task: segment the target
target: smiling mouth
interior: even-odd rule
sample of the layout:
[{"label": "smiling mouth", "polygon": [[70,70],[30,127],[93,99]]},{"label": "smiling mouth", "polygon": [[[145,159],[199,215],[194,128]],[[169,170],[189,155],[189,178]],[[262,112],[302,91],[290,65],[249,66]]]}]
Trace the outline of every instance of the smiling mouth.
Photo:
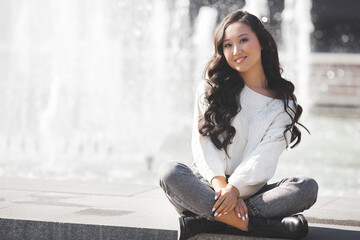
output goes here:
[{"label": "smiling mouth", "polygon": [[236,63],[240,63],[244,61],[247,57],[247,56],[244,57],[236,59],[235,60]]}]

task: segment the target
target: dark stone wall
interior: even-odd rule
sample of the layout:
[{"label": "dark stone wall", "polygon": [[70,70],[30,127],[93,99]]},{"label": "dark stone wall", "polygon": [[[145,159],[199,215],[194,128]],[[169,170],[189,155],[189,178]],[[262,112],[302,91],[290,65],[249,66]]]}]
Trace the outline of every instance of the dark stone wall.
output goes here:
[{"label": "dark stone wall", "polygon": [[315,31],[311,34],[312,50],[314,52],[332,52],[355,53],[360,53],[360,1],[346,0],[313,0],[311,13]]}]

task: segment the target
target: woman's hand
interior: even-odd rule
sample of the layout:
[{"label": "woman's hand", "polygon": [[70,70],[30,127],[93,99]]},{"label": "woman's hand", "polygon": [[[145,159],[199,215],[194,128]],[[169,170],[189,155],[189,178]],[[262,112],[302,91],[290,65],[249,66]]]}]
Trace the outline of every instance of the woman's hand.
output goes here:
[{"label": "woman's hand", "polygon": [[244,222],[247,217],[248,219],[248,209],[246,204],[242,198],[240,197],[237,198],[237,203],[235,207],[235,211],[236,215],[237,216],[243,220]]},{"label": "woman's hand", "polygon": [[223,188],[219,191],[216,192],[216,196],[218,196],[217,200],[214,206],[213,207],[213,211],[215,211],[214,216],[221,216],[222,214],[226,214],[231,211],[235,208],[237,204],[237,200],[239,193],[239,192],[235,187],[230,184],[229,184],[224,188]]},{"label": "woman's hand", "polygon": [[[222,189],[226,188],[227,184],[225,177],[221,176],[215,176],[211,181],[211,183],[215,191],[215,200],[217,200],[221,194],[222,190]],[[213,209],[213,213],[215,211],[214,207]]]}]

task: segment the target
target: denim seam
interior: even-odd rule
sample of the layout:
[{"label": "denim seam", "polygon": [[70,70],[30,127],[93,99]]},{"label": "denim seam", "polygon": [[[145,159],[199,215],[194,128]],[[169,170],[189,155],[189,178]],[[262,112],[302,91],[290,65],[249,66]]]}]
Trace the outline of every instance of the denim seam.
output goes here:
[{"label": "denim seam", "polygon": [[259,212],[256,206],[256,204],[254,204],[252,199],[249,199],[247,202],[248,209],[249,207],[254,216],[258,216],[259,214]]}]

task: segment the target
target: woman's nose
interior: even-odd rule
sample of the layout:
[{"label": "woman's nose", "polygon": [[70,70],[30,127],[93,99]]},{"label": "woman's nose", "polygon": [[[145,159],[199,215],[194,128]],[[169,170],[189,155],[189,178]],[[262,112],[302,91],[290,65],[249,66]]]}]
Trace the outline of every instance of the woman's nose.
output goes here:
[{"label": "woman's nose", "polygon": [[234,50],[233,54],[236,55],[242,52],[242,50],[241,45],[240,47],[237,43],[236,45],[235,43],[234,47],[233,51]]}]

